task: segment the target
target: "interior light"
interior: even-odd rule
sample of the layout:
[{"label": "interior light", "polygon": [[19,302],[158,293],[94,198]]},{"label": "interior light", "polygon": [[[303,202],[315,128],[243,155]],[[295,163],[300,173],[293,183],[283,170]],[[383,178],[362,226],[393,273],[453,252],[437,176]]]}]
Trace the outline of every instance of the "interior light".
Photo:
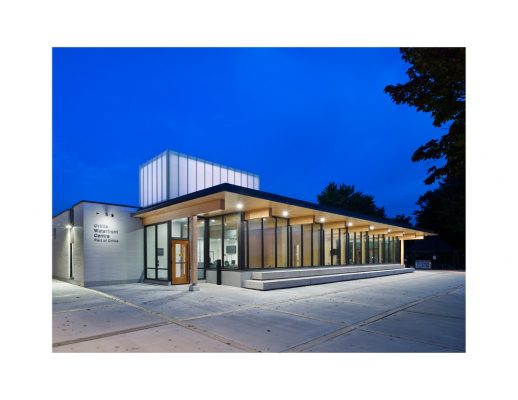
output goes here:
[{"label": "interior light", "polygon": [[210,222],[212,223],[215,223],[215,220],[213,219],[212,218]]},{"label": "interior light", "polygon": [[66,227],[67,229],[71,229],[72,227],[72,225],[71,224],[67,224]]},{"label": "interior light", "polygon": [[388,233],[392,232],[391,231],[390,227],[388,230]]},{"label": "interior light", "polygon": [[325,218],[323,217],[321,217],[320,220],[320,222],[325,222]]},{"label": "interior light", "polygon": [[283,217],[287,217],[288,215],[288,211],[283,211],[282,214]]},{"label": "interior light", "polygon": [[375,229],[373,228],[375,227],[371,225],[369,228],[371,230]]},{"label": "interior light", "polygon": [[237,203],[236,208],[237,206],[237,209],[241,210],[243,208],[243,204],[241,203]]},{"label": "interior light", "polygon": [[354,224],[352,222],[348,222],[347,225],[349,227],[350,227]]}]

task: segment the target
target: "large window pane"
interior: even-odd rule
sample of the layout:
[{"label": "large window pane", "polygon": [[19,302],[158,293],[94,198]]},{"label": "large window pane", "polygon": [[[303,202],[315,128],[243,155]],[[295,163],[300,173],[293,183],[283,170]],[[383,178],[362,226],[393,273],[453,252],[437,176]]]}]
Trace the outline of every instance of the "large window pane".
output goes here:
[{"label": "large window pane", "polygon": [[312,260],[311,256],[312,252],[312,224],[307,224],[303,225],[303,266],[312,266]]},{"label": "large window pane", "polygon": [[331,255],[332,240],[331,229],[325,229],[324,232],[324,265],[331,265],[332,260]]},{"label": "large window pane", "polygon": [[287,219],[277,218],[277,266],[281,268],[287,267],[288,263],[287,250],[287,240],[288,230]]},{"label": "large window pane", "polygon": [[205,239],[204,241],[205,225],[205,219],[198,219],[197,224],[197,260],[198,264],[197,267],[198,275],[198,279],[205,279],[204,261],[204,257],[205,251],[204,247]]},{"label": "large window pane", "polygon": [[340,242],[339,229],[332,229],[332,239],[333,243],[332,252],[332,265],[339,265],[340,263],[339,255],[340,253]]},{"label": "large window pane", "polygon": [[157,247],[156,251],[157,257],[157,269],[158,267],[157,275],[157,279],[168,279],[168,267],[167,263],[168,257],[168,244],[167,227],[167,223],[157,225]]},{"label": "large window pane", "polygon": [[218,266],[222,266],[222,253],[221,249],[222,245],[221,240],[222,234],[221,217],[214,217],[209,220],[209,268],[215,268]]},{"label": "large window pane", "polygon": [[231,215],[224,216],[224,262],[223,266],[226,268],[238,269],[238,243],[237,239],[238,225],[241,219],[239,214],[233,214]]},{"label": "large window pane", "polygon": [[156,226],[147,226],[146,229],[146,274],[148,279],[156,279],[156,262],[155,255],[156,257],[155,249],[156,241],[155,232]]},{"label": "large window pane", "polygon": [[292,266],[297,267],[302,266],[302,254],[301,229],[301,225],[292,225],[291,228],[291,233],[292,237],[291,241],[292,245]]},{"label": "large window pane", "polygon": [[362,248],[362,254],[361,263],[364,264],[368,264],[369,260],[368,256],[369,256],[368,250],[369,252],[368,234],[365,232],[361,232]]},{"label": "large window pane", "polygon": [[374,241],[373,243],[374,237],[371,235],[369,235],[367,240],[368,244],[367,263],[371,264],[372,262],[373,264],[373,253]]},{"label": "large window pane", "polygon": [[347,263],[351,265],[356,263],[355,262],[355,238],[354,233],[348,233],[348,241],[349,245],[348,250],[348,259]]},{"label": "large window pane", "polygon": [[321,260],[320,256],[321,252],[321,225],[319,224],[313,224],[313,266],[320,266],[321,264]]},{"label": "large window pane", "polygon": [[261,255],[262,251],[261,234],[261,219],[253,219],[248,221],[248,236],[249,244],[248,242],[249,256],[249,268],[262,268],[262,260]]},{"label": "large window pane", "polygon": [[275,218],[263,218],[263,229],[264,251],[264,268],[271,268],[275,267]]},{"label": "large window pane", "polygon": [[182,218],[180,219],[175,219],[171,221],[171,237],[176,238],[188,239],[188,218]]}]

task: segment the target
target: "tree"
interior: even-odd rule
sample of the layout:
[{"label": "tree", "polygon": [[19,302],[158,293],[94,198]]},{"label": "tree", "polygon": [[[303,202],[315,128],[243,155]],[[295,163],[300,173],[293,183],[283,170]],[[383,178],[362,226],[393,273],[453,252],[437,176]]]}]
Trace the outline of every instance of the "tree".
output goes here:
[{"label": "tree", "polygon": [[389,94],[396,104],[407,104],[414,107],[419,111],[430,112],[433,118],[433,125],[437,127],[448,126],[448,133],[442,136],[440,140],[433,139],[418,148],[412,156],[412,161],[433,160],[446,160],[445,164],[439,167],[435,166],[430,167],[425,183],[430,184],[447,179],[456,179],[465,180],[465,48],[401,48],[402,59],[411,65],[407,72],[409,80],[406,84],[388,85],[384,91]]},{"label": "tree", "polygon": [[341,209],[348,211],[355,212],[376,217],[385,217],[385,211],[384,207],[377,207],[374,201],[374,197],[372,195],[368,195],[355,191],[355,187],[343,184],[338,185],[331,181],[317,197],[318,203],[324,205]]},{"label": "tree", "polygon": [[398,214],[392,219],[395,221],[403,224],[412,225],[411,218],[411,216],[407,216],[404,214]]},{"label": "tree", "polygon": [[434,165],[428,169],[428,175],[424,181],[427,184],[438,183],[438,187],[420,196],[417,203],[421,209],[415,212],[417,226],[434,230],[439,233],[448,241],[463,251],[465,246],[465,48],[402,48],[401,52],[403,60],[410,64],[407,74],[409,78],[408,83],[387,86],[385,90],[396,104],[407,104],[414,107],[419,111],[431,112],[434,126],[447,128],[447,132],[439,140],[433,139],[418,148],[412,156],[412,161],[437,160],[445,161],[442,166]]},{"label": "tree", "polygon": [[465,192],[462,187],[457,186],[464,186],[457,180],[441,183],[437,189],[430,191],[419,197],[417,204],[422,208],[415,212],[417,222],[417,226],[430,229],[440,233],[443,238],[452,245],[459,249],[463,249],[465,244],[465,217],[464,213],[459,212],[459,208],[465,204]]}]

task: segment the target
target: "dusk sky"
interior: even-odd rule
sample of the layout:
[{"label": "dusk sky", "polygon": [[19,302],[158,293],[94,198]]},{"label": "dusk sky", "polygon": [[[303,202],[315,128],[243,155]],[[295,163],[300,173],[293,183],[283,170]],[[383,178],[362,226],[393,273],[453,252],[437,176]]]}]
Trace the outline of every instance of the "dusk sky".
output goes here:
[{"label": "dusk sky", "polygon": [[423,183],[429,164],[410,162],[414,150],[431,139],[440,137],[445,131],[433,128],[430,116],[403,105],[396,105],[383,90],[386,85],[406,82],[407,65],[402,60],[398,49],[284,48],[241,48],[71,49],[58,48],[53,50],[53,215],[82,200],[138,205],[138,166],[167,148],[261,175],[261,190],[312,202],[330,181],[352,185],[364,193],[374,195],[377,206],[384,206],[389,218],[401,213],[409,215],[417,208],[415,202],[429,187]]}]

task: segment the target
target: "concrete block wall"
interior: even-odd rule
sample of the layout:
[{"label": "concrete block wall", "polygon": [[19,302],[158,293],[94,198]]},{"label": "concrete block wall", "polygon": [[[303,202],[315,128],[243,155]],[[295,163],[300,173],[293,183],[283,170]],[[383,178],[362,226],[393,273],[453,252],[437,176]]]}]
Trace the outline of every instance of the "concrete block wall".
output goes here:
[{"label": "concrete block wall", "polygon": [[83,209],[83,225],[81,231],[83,238],[85,271],[84,286],[94,286],[123,283],[141,282],[144,277],[144,233],[141,220],[132,216],[137,208],[95,203],[82,203]]}]

